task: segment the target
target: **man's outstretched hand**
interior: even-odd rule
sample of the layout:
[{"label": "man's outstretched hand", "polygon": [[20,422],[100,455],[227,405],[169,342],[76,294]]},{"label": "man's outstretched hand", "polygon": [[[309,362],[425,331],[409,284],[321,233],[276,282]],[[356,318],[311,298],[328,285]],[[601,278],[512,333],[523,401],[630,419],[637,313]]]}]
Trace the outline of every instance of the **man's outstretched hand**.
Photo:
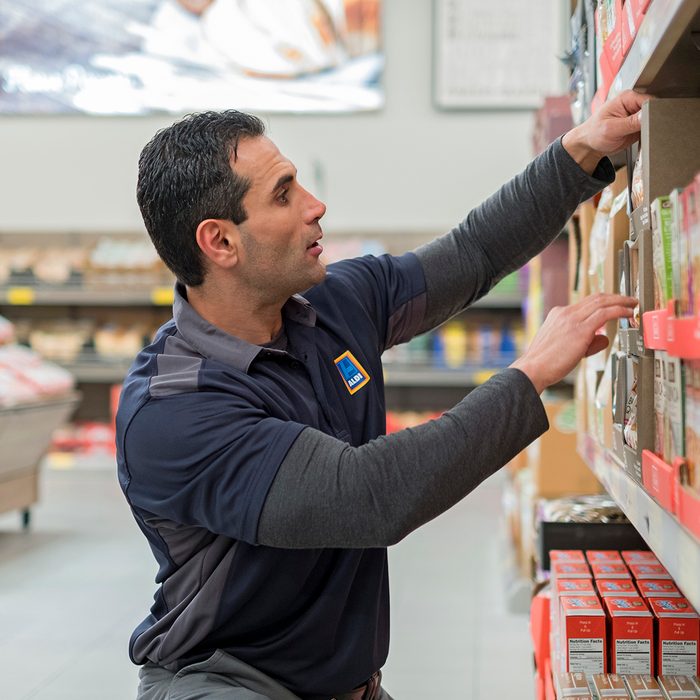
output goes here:
[{"label": "man's outstretched hand", "polygon": [[602,158],[625,148],[638,139],[641,126],[641,106],[651,97],[628,90],[602,105],[597,112],[584,122],[564,135],[562,145],[577,163],[591,175]]},{"label": "man's outstretched hand", "polygon": [[511,367],[519,369],[528,376],[539,394],[549,386],[560,381],[571,372],[582,358],[603,350],[608,346],[608,338],[602,335],[597,335],[596,331],[609,321],[620,318],[631,317],[638,302],[635,298],[616,294],[594,294],[573,305],[553,308],[547,317],[527,350]]}]

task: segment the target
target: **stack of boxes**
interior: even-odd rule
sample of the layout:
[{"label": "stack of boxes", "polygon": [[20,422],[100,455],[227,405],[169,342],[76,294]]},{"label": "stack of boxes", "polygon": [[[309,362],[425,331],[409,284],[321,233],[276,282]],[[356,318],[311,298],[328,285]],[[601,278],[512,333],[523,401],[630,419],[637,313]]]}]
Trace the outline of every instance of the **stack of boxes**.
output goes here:
[{"label": "stack of boxes", "polygon": [[[672,582],[671,577],[651,552],[633,552],[557,550],[551,552],[551,603],[550,636],[552,668],[561,688],[559,697],[579,697],[575,678],[560,674],[581,674],[589,679],[591,696],[581,693],[580,697],[630,697],[631,690],[609,677],[592,683],[590,679],[598,674],[614,674],[639,677],[670,676],[695,677],[698,672],[698,651],[700,647],[700,617]],[[655,697],[640,694],[632,697]]]}]

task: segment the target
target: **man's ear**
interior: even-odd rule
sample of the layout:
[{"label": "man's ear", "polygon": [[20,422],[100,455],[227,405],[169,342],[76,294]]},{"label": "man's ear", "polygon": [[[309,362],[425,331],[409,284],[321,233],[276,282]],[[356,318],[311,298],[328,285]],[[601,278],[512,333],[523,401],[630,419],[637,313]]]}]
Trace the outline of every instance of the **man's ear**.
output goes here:
[{"label": "man's ear", "polygon": [[211,263],[219,267],[228,268],[234,267],[239,262],[239,238],[237,226],[231,221],[219,219],[206,219],[199,223],[196,232],[196,241],[201,251]]}]

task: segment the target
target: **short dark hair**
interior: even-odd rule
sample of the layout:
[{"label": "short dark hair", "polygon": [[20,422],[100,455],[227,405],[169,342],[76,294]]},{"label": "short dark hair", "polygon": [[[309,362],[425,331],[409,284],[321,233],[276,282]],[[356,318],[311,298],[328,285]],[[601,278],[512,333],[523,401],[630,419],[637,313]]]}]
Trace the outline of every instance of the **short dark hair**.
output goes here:
[{"label": "short dark hair", "polygon": [[248,218],[241,201],[250,187],[250,181],[239,176],[231,169],[230,159],[237,156],[237,148],[241,139],[264,136],[265,124],[255,116],[234,110],[221,112],[206,112],[188,115],[180,121],[157,132],[141,152],[138,166],[137,199],[146,228],[159,255],[181,283],[190,286],[199,286],[204,280],[204,261],[194,234],[199,223],[208,218],[227,219],[239,224]]}]

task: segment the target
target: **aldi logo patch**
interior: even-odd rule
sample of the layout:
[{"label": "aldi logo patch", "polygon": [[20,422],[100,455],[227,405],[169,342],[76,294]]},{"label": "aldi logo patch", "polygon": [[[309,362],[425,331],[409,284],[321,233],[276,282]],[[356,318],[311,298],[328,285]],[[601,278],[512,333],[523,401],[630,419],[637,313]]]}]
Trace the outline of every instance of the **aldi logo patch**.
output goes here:
[{"label": "aldi logo patch", "polygon": [[370,377],[366,370],[364,369],[350,351],[347,351],[334,360],[334,362],[348,390],[351,395],[355,393],[370,381]]}]

